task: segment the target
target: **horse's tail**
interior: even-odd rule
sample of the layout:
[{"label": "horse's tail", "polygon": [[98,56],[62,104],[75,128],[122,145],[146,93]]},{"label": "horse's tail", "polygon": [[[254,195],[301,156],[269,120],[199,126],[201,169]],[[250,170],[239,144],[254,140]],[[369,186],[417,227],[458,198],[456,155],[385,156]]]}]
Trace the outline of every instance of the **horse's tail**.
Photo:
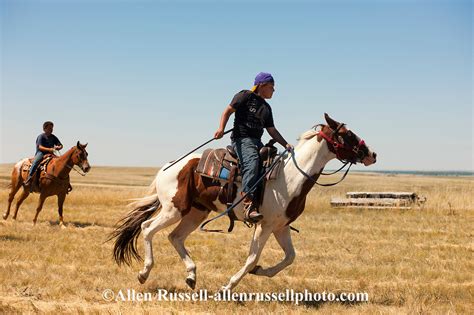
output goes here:
[{"label": "horse's tail", "polygon": [[11,189],[16,179],[16,181],[18,184],[21,180],[21,171],[23,164],[29,160],[28,158],[24,158],[16,163],[13,168],[11,178],[11,180],[9,184],[7,184],[7,188]]},{"label": "horse's tail", "polygon": [[161,208],[161,204],[156,191],[156,178],[150,186],[149,195],[139,199],[137,199],[129,205],[132,209],[127,215],[117,222],[115,230],[110,235],[107,241],[115,239],[113,254],[115,260],[118,265],[124,264],[131,265],[132,259],[141,260],[142,259],[137,250],[137,241],[141,231],[141,224],[153,216],[153,214]]}]

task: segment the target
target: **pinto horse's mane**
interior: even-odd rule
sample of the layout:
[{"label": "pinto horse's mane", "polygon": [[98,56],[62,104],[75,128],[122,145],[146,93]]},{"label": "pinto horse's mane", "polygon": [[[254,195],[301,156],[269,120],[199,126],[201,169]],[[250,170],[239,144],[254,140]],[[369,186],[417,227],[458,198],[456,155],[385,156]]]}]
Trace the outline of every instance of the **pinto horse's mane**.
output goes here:
[{"label": "pinto horse's mane", "polygon": [[311,129],[301,134],[298,139],[300,142],[303,141],[308,140],[312,138],[317,135],[319,131],[313,130],[315,129]]},{"label": "pinto horse's mane", "polygon": [[320,132],[314,129],[311,129],[304,132],[297,138],[298,142],[296,147],[299,147],[303,145],[309,140],[313,138]]}]

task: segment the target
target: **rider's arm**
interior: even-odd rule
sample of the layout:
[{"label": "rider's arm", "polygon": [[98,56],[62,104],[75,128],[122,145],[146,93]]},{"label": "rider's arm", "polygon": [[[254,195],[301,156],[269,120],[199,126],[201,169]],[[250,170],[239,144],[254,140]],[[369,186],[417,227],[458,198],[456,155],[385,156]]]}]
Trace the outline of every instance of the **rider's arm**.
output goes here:
[{"label": "rider's arm", "polygon": [[221,116],[220,123],[218,130],[216,132],[214,137],[217,139],[221,138],[223,136],[224,130],[230,116],[236,111],[232,106],[228,105],[223,112]]},{"label": "rider's arm", "polygon": [[55,146],[54,144],[54,149],[57,150],[61,150],[63,147],[62,143],[60,141],[56,136],[52,135],[54,138]]},{"label": "rider's arm", "polygon": [[63,149],[63,145],[60,143],[56,145],[53,147],[57,150],[62,150]]},{"label": "rider's arm", "polygon": [[54,148],[48,148],[41,145],[38,146],[40,150],[44,153],[54,153]]},{"label": "rider's arm", "polygon": [[270,136],[276,141],[284,147],[287,148],[288,144],[288,143],[279,132],[275,127],[267,127],[266,129]]}]

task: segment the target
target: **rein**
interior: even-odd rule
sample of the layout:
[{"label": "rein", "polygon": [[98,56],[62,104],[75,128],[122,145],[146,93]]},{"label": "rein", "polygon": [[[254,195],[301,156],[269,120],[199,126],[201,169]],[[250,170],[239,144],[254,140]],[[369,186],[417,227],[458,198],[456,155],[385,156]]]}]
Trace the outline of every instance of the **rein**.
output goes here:
[{"label": "rein", "polygon": [[349,167],[348,167],[343,176],[340,180],[334,183],[328,184],[321,184],[317,182],[314,178],[301,169],[297,163],[294,152],[292,149],[291,153],[293,162],[298,171],[315,184],[324,187],[333,186],[343,181],[347,175],[351,167],[354,163],[350,162],[346,162],[340,169],[335,172],[327,174],[322,174],[325,175],[331,175],[336,173],[343,169],[346,165],[350,163]]},{"label": "rein", "polygon": [[342,167],[341,167],[337,170],[333,172],[329,173],[327,173],[321,172],[320,175],[325,175],[323,176],[331,175],[335,174],[342,170],[349,162],[345,162],[345,163],[341,160],[339,160],[343,163]]},{"label": "rein", "polygon": [[86,175],[85,173],[80,171],[75,168],[75,165],[71,166],[70,167],[67,163],[66,166],[67,167],[75,171],[82,176],[86,176]]}]

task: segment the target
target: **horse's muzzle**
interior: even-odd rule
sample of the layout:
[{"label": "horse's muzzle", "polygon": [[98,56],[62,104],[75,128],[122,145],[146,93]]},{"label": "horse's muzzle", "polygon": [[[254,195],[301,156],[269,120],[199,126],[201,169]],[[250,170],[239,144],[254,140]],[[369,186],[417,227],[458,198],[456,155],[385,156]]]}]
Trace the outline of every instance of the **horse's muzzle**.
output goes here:
[{"label": "horse's muzzle", "polygon": [[91,167],[88,163],[86,165],[82,165],[82,167],[81,167],[84,173],[86,173],[90,171]]},{"label": "horse's muzzle", "polygon": [[369,155],[365,157],[362,161],[362,163],[366,166],[372,165],[372,164],[376,163],[376,157],[378,155],[374,152],[369,152]]}]

